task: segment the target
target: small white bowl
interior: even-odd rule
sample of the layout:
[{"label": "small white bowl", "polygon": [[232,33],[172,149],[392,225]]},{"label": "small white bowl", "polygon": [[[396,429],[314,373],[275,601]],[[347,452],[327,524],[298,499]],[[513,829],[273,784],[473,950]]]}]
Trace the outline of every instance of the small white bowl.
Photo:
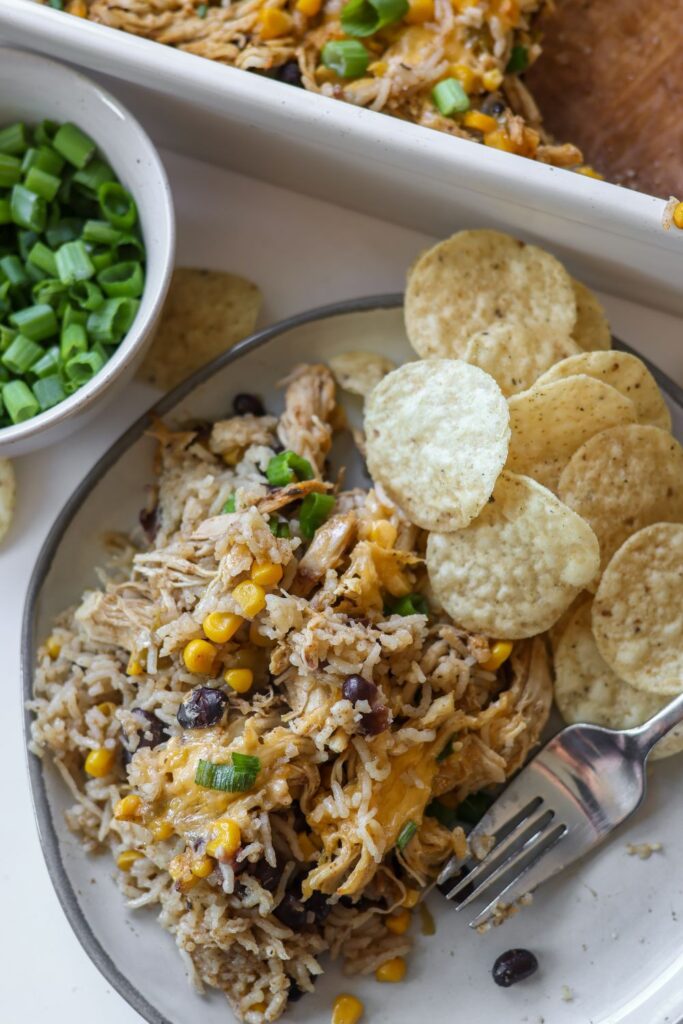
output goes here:
[{"label": "small white bowl", "polygon": [[146,250],[146,280],[140,306],[133,325],[111,358],[93,379],[55,407],[22,423],[0,429],[0,456],[17,456],[61,440],[92,418],[132,376],[150,340],[167,291],[174,262],[175,226],[172,197],[166,174],[155,147],[134,117],[110,94],[84,76],[57,62],[22,51],[0,47],[0,128],[17,120],[35,124],[45,119],[74,122],[91,137],[136,201]]}]

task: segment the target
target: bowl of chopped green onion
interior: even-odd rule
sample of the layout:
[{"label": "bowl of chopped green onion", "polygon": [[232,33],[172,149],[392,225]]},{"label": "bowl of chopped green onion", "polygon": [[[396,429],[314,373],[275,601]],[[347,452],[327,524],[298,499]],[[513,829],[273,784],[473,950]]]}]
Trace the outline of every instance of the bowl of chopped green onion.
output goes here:
[{"label": "bowl of chopped green onion", "polygon": [[17,455],[59,440],[82,425],[131,378],[153,333],[169,283],[173,265],[175,232],[172,197],[162,162],[146,133],[118,101],[90,80],[53,60],[10,49],[0,49],[0,456]]}]

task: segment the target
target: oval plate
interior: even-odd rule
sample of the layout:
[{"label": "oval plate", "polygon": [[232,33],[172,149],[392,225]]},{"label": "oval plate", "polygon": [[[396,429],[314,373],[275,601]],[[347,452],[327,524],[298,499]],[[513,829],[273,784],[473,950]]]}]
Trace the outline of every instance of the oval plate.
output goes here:
[{"label": "oval plate", "polygon": [[[637,815],[592,857],[543,888],[533,905],[498,929],[481,936],[469,930],[466,920],[435,893],[430,905],[438,926],[434,937],[417,936],[405,984],[380,986],[372,979],[343,979],[332,965],[311,996],[294,1005],[285,1018],[293,1024],[328,1024],[333,996],[348,988],[365,1000],[368,1024],[407,1024],[415,1007],[435,1024],[452,1024],[460,1006],[469,1024],[504,1020],[506,1024],[576,1024],[577,1020],[594,1024],[674,1024],[683,1009],[683,944],[680,938],[683,898],[673,861],[683,841],[683,816],[676,812],[682,760],[673,758],[653,766],[649,798]],[[224,1024],[233,1018],[223,997],[215,992],[201,998],[188,984],[172,937],[157,925],[154,912],[128,910],[114,882],[111,858],[87,856],[63,823],[69,795],[50,763],[29,755],[29,769],[38,827],[48,869],[62,906],[84,949],[111,984],[151,1024]],[[149,411],[172,424],[194,418],[213,419],[228,415],[234,393],[257,391],[272,412],[283,408],[278,382],[300,361],[327,361],[332,355],[355,348],[374,351],[400,362],[414,357],[404,333],[400,295],[358,300],[313,311],[291,319],[253,336],[188,379]],[[58,515],[38,558],[29,587],[23,625],[22,652],[24,697],[30,699],[37,642],[48,633],[53,616],[79,599],[84,588],[98,584],[94,569],[105,560],[104,531],[131,529],[145,503],[145,486],[151,481],[154,442],[145,435],[150,413],[136,422],[95,465]],[[541,971],[513,990],[498,990],[490,978],[491,964],[504,948],[526,946],[540,954]],[[350,483],[367,483],[360,458],[350,444],[335,445],[337,461],[348,463]],[[657,370],[673,413],[676,434],[683,437],[683,393]],[[625,854],[627,842],[660,841],[665,849],[644,862]],[[360,399],[343,396],[350,419],[360,425],[362,409]]]}]

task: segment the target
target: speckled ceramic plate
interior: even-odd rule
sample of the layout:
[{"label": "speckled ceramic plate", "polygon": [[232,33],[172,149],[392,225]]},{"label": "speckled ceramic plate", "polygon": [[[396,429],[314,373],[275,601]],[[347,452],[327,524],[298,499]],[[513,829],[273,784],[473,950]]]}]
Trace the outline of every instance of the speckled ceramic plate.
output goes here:
[{"label": "speckled ceramic plate", "polygon": [[[331,999],[341,990],[352,990],[365,1000],[367,1024],[412,1024],[417,1015],[433,1024],[541,1024],[676,1024],[683,1014],[683,887],[679,864],[683,833],[681,806],[681,757],[654,764],[648,798],[640,811],[595,854],[543,888],[532,905],[500,928],[479,936],[437,893],[430,902],[438,926],[434,936],[417,935],[407,980],[400,986],[380,986],[372,979],[344,979],[332,964],[314,994],[293,1006],[286,1019],[294,1024],[329,1024]],[[87,953],[122,996],[151,1024],[227,1024],[232,1018],[225,1000],[216,993],[201,998],[189,986],[172,938],[157,925],[153,911],[128,911],[113,880],[114,868],[109,857],[88,857],[64,826],[63,813],[70,800],[51,767],[30,756],[29,767],[38,824],[47,864],[62,906]],[[387,296],[317,310],[261,332],[206,368],[162,400],[154,411],[171,422],[224,416],[236,391],[257,391],[274,412],[283,405],[276,383],[297,361],[322,360],[347,349],[367,348],[401,361],[412,357],[403,330],[400,296]],[[28,593],[23,632],[23,685],[29,698],[37,639],[47,633],[53,615],[77,599],[85,587],[96,583],[94,568],[103,559],[102,532],[130,528],[144,502],[144,486],[151,479],[153,442],[143,435],[149,419],[144,416],[113,445],[82,483],[57,518],[38,559]],[[498,953],[516,945],[536,950],[541,966],[534,978],[509,990],[498,989],[489,972]],[[660,375],[674,415],[676,434],[683,437],[683,397],[675,385]],[[661,841],[664,850],[644,862],[627,854],[626,842]],[[364,483],[361,461],[350,447],[335,454],[350,467],[349,480]],[[360,402],[349,400],[347,410],[360,422]]]}]

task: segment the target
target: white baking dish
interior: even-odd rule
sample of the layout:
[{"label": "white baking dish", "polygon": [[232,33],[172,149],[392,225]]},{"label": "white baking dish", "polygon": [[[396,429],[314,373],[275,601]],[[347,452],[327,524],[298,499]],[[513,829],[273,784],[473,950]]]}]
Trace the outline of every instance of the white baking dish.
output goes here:
[{"label": "white baking dish", "polygon": [[0,0],[0,39],[42,51],[122,81],[106,84],[132,106],[156,142],[204,159],[440,236],[460,226],[487,224],[512,230],[530,240],[542,240],[596,287],[677,313],[683,313],[683,231],[662,228],[664,201],[448,136],[377,113],[332,100],[58,12],[28,0]]}]

